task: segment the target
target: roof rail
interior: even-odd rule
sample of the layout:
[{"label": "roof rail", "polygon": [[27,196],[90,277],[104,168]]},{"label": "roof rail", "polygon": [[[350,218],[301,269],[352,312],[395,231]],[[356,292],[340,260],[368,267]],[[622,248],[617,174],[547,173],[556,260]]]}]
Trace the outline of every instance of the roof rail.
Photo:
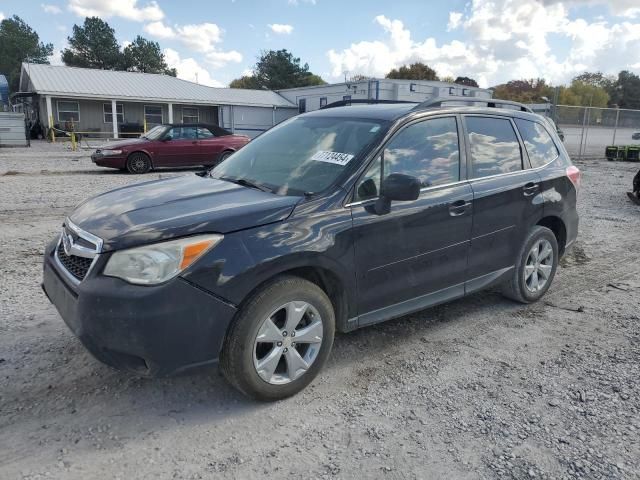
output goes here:
[{"label": "roof rail", "polygon": [[393,104],[412,103],[416,103],[416,102],[396,100],[388,100],[366,99],[355,99],[351,100],[342,100],[330,103],[320,108],[321,109],[326,109],[338,107],[347,106],[354,104]]},{"label": "roof rail", "polygon": [[525,112],[534,113],[531,108],[521,103],[513,101],[496,99],[489,99],[470,97],[435,97],[437,98],[430,99],[418,104],[413,110],[420,110],[433,107],[440,107],[444,102],[450,102],[484,103],[490,108],[500,108],[503,106],[513,106],[518,107],[518,110]]}]

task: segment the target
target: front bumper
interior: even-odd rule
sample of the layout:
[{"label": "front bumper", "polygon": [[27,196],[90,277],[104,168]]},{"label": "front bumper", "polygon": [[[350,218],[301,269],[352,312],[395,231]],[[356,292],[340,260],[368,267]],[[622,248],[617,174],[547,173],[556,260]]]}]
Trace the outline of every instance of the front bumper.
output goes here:
[{"label": "front bumper", "polygon": [[91,156],[91,161],[98,166],[108,167],[113,168],[125,168],[126,164],[126,156],[106,156],[101,154],[93,153]]},{"label": "front bumper", "polygon": [[227,328],[236,311],[234,306],[179,277],[159,286],[148,287],[131,285],[120,279],[98,275],[106,262],[105,257],[100,258],[84,280],[77,284],[68,280],[53,256],[53,249],[51,244],[45,254],[43,278],[43,289],[69,328],[97,359],[115,368],[127,370],[146,376],[160,376],[216,361],[220,351]]}]

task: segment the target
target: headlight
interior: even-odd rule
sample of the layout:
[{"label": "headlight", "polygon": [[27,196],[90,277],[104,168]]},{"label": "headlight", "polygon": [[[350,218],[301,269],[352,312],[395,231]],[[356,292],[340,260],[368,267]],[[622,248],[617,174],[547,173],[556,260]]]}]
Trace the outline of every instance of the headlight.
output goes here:
[{"label": "headlight", "polygon": [[120,155],[124,152],[121,150],[110,150],[104,149],[106,150],[101,150],[100,153],[104,156]]},{"label": "headlight", "polygon": [[110,258],[104,270],[103,275],[117,277],[134,284],[151,285],[162,283],[174,277],[191,265],[199,258],[222,240],[223,235],[211,234],[189,237],[115,252]]}]

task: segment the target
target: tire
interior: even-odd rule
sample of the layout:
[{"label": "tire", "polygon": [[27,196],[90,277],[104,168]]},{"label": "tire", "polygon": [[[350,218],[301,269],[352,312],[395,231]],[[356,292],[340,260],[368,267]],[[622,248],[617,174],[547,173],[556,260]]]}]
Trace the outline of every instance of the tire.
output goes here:
[{"label": "tire", "polygon": [[292,276],[285,276],[277,278],[263,286],[244,302],[227,333],[220,357],[221,370],[228,381],[245,395],[263,401],[274,401],[294,395],[306,387],[315,377],[326,362],[332,347],[335,330],[335,318],[332,303],[323,290],[315,284],[301,278]]},{"label": "tire", "polygon": [[146,173],[150,171],[152,166],[149,156],[142,152],[134,152],[127,157],[126,167],[127,171],[132,174],[142,174]]},{"label": "tire", "polygon": [[219,157],[213,165],[213,167],[217,166],[218,165],[224,161],[234,153],[235,152],[229,151],[225,151],[221,153]]},{"label": "tire", "polygon": [[[516,267],[511,277],[503,286],[503,295],[515,301],[527,304],[538,301],[550,287],[556,272],[559,257],[557,240],[554,234],[550,229],[540,226],[535,226],[529,233],[518,255]],[[551,251],[547,252],[550,247]]]}]

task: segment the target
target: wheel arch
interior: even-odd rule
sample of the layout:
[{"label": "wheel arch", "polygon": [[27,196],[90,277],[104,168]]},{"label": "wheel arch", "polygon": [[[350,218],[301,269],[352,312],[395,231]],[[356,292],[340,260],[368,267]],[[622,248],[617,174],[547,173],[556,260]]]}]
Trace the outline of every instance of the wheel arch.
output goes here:
[{"label": "wheel arch", "polygon": [[560,217],[556,216],[546,216],[539,220],[536,225],[541,226],[548,228],[553,232],[558,244],[558,249],[559,257],[562,257],[564,255],[566,246],[567,238],[567,231],[566,226],[564,222]]}]

